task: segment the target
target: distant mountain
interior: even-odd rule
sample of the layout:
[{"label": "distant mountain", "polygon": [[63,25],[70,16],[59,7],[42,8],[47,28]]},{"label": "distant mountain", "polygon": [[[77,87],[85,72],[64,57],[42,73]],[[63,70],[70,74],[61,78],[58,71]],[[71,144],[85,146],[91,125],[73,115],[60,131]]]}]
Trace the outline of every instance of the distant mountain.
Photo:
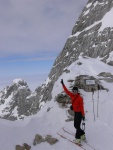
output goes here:
[{"label": "distant mountain", "polygon": [[15,79],[14,81],[13,79],[13,84],[10,86],[8,86],[1,91],[0,94],[0,117],[2,118],[11,120],[22,119],[26,116],[28,116],[32,114],[31,111],[33,103],[33,97],[34,97],[31,91],[28,87],[27,83],[24,80],[20,79]]},{"label": "distant mountain", "polygon": [[[34,93],[31,92],[27,86],[27,84],[23,81],[20,81],[16,83],[14,82],[12,86],[6,88],[2,91],[1,92],[1,103],[0,108],[1,106],[1,112],[0,116],[3,118],[9,119],[11,120],[20,119],[33,114],[36,114],[44,104],[52,99],[52,92],[55,83],[58,79],[64,72],[68,73],[71,71],[67,69],[73,62],[78,61],[80,57],[87,58],[94,58],[99,60],[107,64],[108,65],[113,66],[113,23],[112,19],[113,9],[113,1],[111,0],[89,0],[78,19],[72,30],[72,33],[66,42],[63,49],[56,59],[52,68],[46,81],[42,86],[37,88]],[[88,71],[86,75],[90,74]],[[79,62],[79,66],[80,64],[82,62]],[[21,86],[20,82],[23,84]],[[112,76],[112,74],[109,75]],[[82,71],[81,74],[82,76]]]}]

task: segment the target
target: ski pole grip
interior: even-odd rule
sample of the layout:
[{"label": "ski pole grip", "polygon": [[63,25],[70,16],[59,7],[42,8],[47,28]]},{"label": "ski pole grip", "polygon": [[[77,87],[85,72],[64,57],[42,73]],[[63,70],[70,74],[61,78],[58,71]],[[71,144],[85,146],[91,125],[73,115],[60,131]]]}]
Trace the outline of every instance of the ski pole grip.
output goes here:
[{"label": "ski pole grip", "polygon": [[82,125],[82,129],[85,130],[85,122],[83,120]]}]

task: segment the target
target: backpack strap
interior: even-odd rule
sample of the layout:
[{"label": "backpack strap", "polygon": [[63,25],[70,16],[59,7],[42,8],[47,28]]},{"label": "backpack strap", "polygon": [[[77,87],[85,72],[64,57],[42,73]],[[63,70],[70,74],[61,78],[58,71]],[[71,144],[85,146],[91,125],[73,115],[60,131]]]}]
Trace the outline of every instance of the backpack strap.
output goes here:
[{"label": "backpack strap", "polygon": [[77,96],[76,97],[73,101],[72,104],[73,106],[73,104],[79,95]]}]

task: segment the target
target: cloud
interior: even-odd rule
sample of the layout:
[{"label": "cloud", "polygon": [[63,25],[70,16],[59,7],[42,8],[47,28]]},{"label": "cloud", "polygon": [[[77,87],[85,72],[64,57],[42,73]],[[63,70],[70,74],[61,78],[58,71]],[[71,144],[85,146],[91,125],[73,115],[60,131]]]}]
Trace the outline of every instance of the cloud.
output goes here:
[{"label": "cloud", "polygon": [[40,61],[44,61],[55,60],[56,56],[55,55],[51,56],[53,55],[47,55],[49,56],[45,55],[41,56],[40,55],[36,57],[20,57],[18,58],[14,57],[14,56],[8,59],[7,60],[7,56],[6,59],[5,59],[1,61],[1,62],[5,63],[4,62],[8,63],[11,62],[9,63],[16,62],[22,62],[20,63],[25,62],[31,62]]},{"label": "cloud", "polygon": [[86,3],[88,1],[86,0],[55,0],[57,1],[49,0],[4,0],[6,1],[0,0],[0,26],[1,24],[0,31],[0,55],[9,55],[16,54],[27,55],[34,54],[40,52],[60,52],[62,49],[68,36],[70,36],[72,28],[74,24]]}]

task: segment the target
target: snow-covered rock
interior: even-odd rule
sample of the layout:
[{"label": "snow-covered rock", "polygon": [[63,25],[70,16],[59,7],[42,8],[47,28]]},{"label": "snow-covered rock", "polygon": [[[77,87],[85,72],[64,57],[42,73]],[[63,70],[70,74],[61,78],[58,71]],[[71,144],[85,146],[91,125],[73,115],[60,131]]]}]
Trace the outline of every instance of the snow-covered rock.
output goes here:
[{"label": "snow-covered rock", "polygon": [[31,113],[29,111],[31,107],[32,103],[33,102],[29,99],[26,98],[30,95],[31,95],[31,91],[28,87],[27,83],[24,80],[20,79],[15,79],[14,81],[13,79],[13,84],[10,86],[8,86],[5,88],[0,92],[0,116],[1,118],[5,118],[11,120],[21,119],[25,117],[25,116],[29,116]]}]

